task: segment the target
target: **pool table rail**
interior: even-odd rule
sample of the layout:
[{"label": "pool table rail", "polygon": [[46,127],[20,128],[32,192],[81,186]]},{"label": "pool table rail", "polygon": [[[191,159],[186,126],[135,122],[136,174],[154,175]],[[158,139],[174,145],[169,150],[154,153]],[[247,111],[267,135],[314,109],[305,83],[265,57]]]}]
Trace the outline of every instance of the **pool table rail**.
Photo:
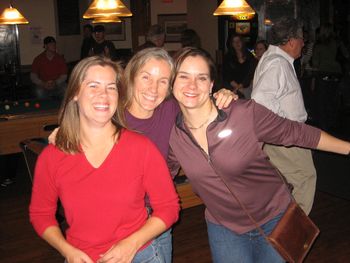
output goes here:
[{"label": "pool table rail", "polygon": [[58,110],[51,110],[47,111],[44,111],[40,113],[34,113],[19,115],[14,115],[0,121],[0,155],[10,154],[22,152],[19,146],[20,142],[26,139],[41,137],[47,137],[54,128],[57,127],[58,121]]}]

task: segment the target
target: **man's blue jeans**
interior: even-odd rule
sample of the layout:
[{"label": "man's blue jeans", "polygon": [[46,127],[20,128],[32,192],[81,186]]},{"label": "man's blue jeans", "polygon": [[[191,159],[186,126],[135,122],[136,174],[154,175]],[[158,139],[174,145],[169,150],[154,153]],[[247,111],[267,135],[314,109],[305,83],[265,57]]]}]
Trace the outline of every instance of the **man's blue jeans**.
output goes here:
[{"label": "man's blue jeans", "polygon": [[[278,263],[285,262],[275,249],[271,246],[259,232],[260,231],[256,229],[240,235],[236,234],[224,226],[211,223],[212,222],[207,221],[207,227],[209,242],[214,263]],[[261,226],[266,235],[270,233],[283,215],[281,214],[276,217],[265,224]]]}]

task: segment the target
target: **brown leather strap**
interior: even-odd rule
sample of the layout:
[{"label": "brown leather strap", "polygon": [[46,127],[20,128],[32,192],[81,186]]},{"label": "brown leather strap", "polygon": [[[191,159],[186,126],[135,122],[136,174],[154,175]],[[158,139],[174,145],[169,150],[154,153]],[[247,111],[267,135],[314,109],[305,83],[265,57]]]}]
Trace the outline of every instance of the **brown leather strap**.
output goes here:
[{"label": "brown leather strap", "polygon": [[215,173],[222,181],[231,194],[236,200],[242,209],[246,214],[258,230],[261,235],[265,237],[263,238],[267,238],[267,236],[263,230],[258,224],[256,221],[251,215],[243,204],[240,200],[231,189],[229,186],[229,185],[224,179],[216,170],[211,161],[209,161],[209,163],[213,169]]},{"label": "brown leather strap", "polygon": [[[212,168],[217,176],[221,179],[224,184],[231,194],[236,200],[242,209],[246,214],[258,230],[261,235],[266,239],[267,239],[267,236],[263,230],[258,224],[255,219],[254,219],[246,208],[244,204],[242,203],[238,197],[232,190],[229,186],[230,186],[226,181],[217,171],[212,163],[210,159],[209,160],[208,162]],[[272,164],[271,164],[276,170],[280,177],[282,182],[283,182],[287,189],[288,191],[288,186],[285,178],[284,177],[277,168]],[[295,200],[291,193],[290,194],[292,202],[295,202]]]}]

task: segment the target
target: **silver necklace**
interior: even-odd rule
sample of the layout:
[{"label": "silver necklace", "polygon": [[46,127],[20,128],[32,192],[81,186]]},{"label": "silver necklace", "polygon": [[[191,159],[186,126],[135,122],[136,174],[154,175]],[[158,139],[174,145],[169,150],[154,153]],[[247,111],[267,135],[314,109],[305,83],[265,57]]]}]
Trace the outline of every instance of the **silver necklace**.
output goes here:
[{"label": "silver necklace", "polygon": [[200,126],[196,127],[190,126],[188,123],[188,121],[185,121],[187,127],[192,130],[196,130],[201,128],[209,122],[211,118],[211,115],[213,107],[211,103],[211,109],[209,115],[209,116],[204,123],[203,122]]}]

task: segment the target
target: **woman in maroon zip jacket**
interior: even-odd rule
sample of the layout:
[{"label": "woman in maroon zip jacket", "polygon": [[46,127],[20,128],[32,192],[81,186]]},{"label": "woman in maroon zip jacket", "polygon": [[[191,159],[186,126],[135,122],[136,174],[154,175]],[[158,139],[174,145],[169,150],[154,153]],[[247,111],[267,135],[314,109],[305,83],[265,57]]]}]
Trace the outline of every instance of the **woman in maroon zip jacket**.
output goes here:
[{"label": "woman in maroon zip jacket", "polygon": [[282,118],[252,100],[240,100],[227,109],[218,110],[213,103],[210,96],[215,77],[215,65],[209,54],[205,51],[193,48],[183,48],[175,57],[176,74],[173,89],[173,94],[179,103],[182,113],[178,115],[176,123],[172,130],[170,141],[169,165],[174,172],[181,166],[188,178],[194,190],[201,198],[206,206],[205,214],[207,223],[209,241],[214,262],[226,263],[231,262],[284,262],[280,256],[259,232],[233,196],[232,191],[267,235],[271,232],[280,219],[290,202],[290,194],[274,167],[272,166],[262,148],[264,142],[289,146],[293,145],[345,154],[350,154],[350,143],[335,138],[316,128],[307,125]]}]

